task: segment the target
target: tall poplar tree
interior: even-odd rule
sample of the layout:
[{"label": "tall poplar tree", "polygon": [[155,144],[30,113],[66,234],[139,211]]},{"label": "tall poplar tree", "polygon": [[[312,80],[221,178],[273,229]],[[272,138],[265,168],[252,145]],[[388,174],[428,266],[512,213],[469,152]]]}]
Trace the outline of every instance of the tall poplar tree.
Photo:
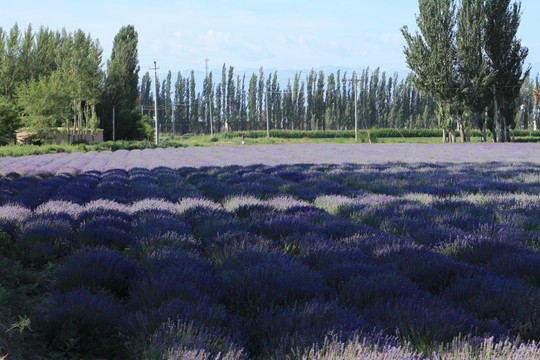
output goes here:
[{"label": "tall poplar tree", "polygon": [[419,0],[419,14],[416,19],[419,30],[415,35],[410,34],[407,25],[401,29],[407,44],[404,50],[407,64],[412,71],[414,84],[434,98],[439,108],[439,125],[445,130],[454,130],[452,119],[452,105],[456,98],[456,92],[458,80],[458,75],[456,69],[457,53],[455,45],[456,5],[454,0]]},{"label": "tall poplar tree", "polygon": [[195,89],[196,89],[195,76],[194,70],[192,70],[190,74],[189,89],[189,95],[190,99],[189,103],[190,109],[190,131],[193,135],[199,132],[199,99],[197,96]]},{"label": "tall poplar tree", "polygon": [[486,27],[483,26],[485,17],[485,0],[463,0],[457,15],[457,28],[456,37],[459,79],[459,88],[458,101],[462,107],[462,111],[458,117],[458,125],[460,129],[461,141],[466,141],[465,131],[466,125],[464,120],[474,117],[485,118],[479,114],[483,114],[491,101],[491,89],[496,71],[492,71],[484,55],[484,51],[486,35]]},{"label": "tall poplar tree", "polygon": [[[230,66],[228,71],[227,84],[226,110],[227,132],[238,128],[238,109],[239,107],[236,101],[236,90],[234,80],[234,67]],[[233,121],[237,125],[233,127]]]},{"label": "tall poplar tree", "polygon": [[139,97],[139,106],[143,114],[150,114],[150,117],[153,117],[153,100],[152,85],[152,81],[149,72],[146,72],[143,76],[141,82],[140,92]]},{"label": "tall poplar tree", "polygon": [[186,123],[187,125],[186,119],[188,118],[187,111],[188,107],[185,106],[186,102],[186,79],[183,78],[180,71],[177,73],[177,77],[174,88],[175,90],[174,100],[175,106],[174,116],[175,130],[180,132],[180,134],[187,132]]},{"label": "tall poplar tree", "polygon": [[145,136],[144,129],[140,120],[140,112],[136,109],[138,96],[139,71],[138,50],[138,35],[133,25],[129,25],[121,28],[115,37],[113,42],[113,46],[110,59],[107,63],[107,73],[105,85],[104,114],[102,120],[102,125],[105,130],[105,137],[110,138],[112,134],[112,119],[113,107],[116,109],[115,114],[117,129],[116,133],[119,138],[124,138],[128,139],[132,138],[139,139]]},{"label": "tall poplar tree", "polygon": [[257,92],[258,79],[257,75],[253,73],[250,80],[249,85],[248,106],[248,110],[249,114],[247,128],[242,130],[252,130],[257,129],[258,107],[257,96],[258,90]]},{"label": "tall poplar tree", "polygon": [[529,72],[530,68],[524,71],[523,66],[529,50],[522,46],[520,41],[516,37],[521,18],[521,4],[507,0],[486,0],[485,6],[486,18],[485,24],[486,30],[485,51],[492,71],[496,71],[493,88],[493,105],[492,110],[493,118],[492,133],[495,134],[494,140],[503,142],[509,140],[509,127],[513,126],[517,107],[516,101],[519,97],[521,87],[526,76]]}]

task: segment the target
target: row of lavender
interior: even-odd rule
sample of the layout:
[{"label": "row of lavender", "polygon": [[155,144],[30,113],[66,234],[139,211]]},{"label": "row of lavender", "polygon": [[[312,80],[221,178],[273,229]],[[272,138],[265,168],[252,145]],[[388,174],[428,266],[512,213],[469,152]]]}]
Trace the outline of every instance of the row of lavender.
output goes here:
[{"label": "row of lavender", "polygon": [[[47,176],[22,176],[12,173],[0,178],[0,228],[11,236],[17,257],[27,266],[55,266],[50,307],[41,325],[52,349],[76,348],[80,353],[149,359],[190,357],[197,358],[282,358],[286,356],[312,358],[366,356],[385,358],[422,358],[416,351],[437,351],[442,358],[471,357],[471,347],[506,358],[511,356],[540,357],[535,344],[521,345],[504,338],[540,341],[540,251],[540,170],[535,165],[481,164],[451,165],[418,164],[410,165],[299,165],[266,166],[262,165],[173,169],[169,168],[93,171]],[[470,337],[447,346],[441,345],[466,334]]]},{"label": "row of lavender", "polygon": [[41,174],[51,175],[65,173],[73,175],[80,172],[93,171],[103,172],[115,169],[129,170],[138,167],[151,169],[162,166],[171,168],[213,166],[226,166],[235,165],[248,166],[255,164],[279,165],[304,163],[317,164],[343,164],[347,163],[370,164],[393,162],[415,163],[420,162],[440,163],[487,162],[501,161],[510,162],[525,162],[533,164],[540,164],[540,144],[528,144],[506,143],[502,144],[482,143],[461,144],[457,146],[449,146],[445,144],[411,144],[405,143],[383,144],[310,144],[200,147],[146,149],[128,151],[126,150],[78,153],[60,153],[35,156],[11,157],[0,157],[0,175],[5,175],[11,172],[29,176]]}]

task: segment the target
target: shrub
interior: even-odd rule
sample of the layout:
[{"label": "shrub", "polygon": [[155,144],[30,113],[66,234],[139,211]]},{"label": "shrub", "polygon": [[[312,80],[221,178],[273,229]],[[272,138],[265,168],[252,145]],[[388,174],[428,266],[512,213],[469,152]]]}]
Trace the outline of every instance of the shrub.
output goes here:
[{"label": "shrub", "polygon": [[282,192],[293,196],[300,199],[307,201],[312,201],[318,196],[323,193],[314,188],[304,186],[301,184],[292,182],[286,184],[280,185],[278,189]]},{"label": "shrub", "polygon": [[109,291],[117,296],[122,297],[127,296],[130,282],[137,276],[137,266],[135,262],[127,259],[117,251],[104,248],[87,248],[85,247],[80,249],[73,254],[66,258],[55,274],[56,282],[56,288],[62,292],[78,288],[84,287],[95,292],[102,290]]},{"label": "shrub", "polygon": [[385,301],[391,299],[406,297],[411,297],[418,291],[417,287],[406,279],[393,272],[383,270],[378,272],[373,271],[366,274],[358,275],[351,277],[346,282],[341,282],[338,286],[340,298],[347,305],[362,309],[368,308],[380,301]]},{"label": "shrub", "polygon": [[178,211],[184,215],[184,217],[189,218],[199,215],[201,213],[214,211],[217,212],[223,211],[223,210],[220,204],[207,199],[200,197],[195,198],[183,198],[179,203],[178,207]]},{"label": "shrub", "polygon": [[310,271],[307,267],[291,257],[273,253],[259,253],[251,251],[235,254],[225,261],[220,268],[220,275],[224,288],[224,300],[229,309],[246,317],[255,316],[262,308],[278,305],[286,305],[298,300],[310,299],[326,295],[329,291],[320,275]]},{"label": "shrub", "polygon": [[326,336],[333,334],[337,337],[345,339],[356,331],[367,330],[371,329],[371,325],[365,319],[364,315],[360,312],[345,308],[333,303],[323,303],[315,301],[300,302],[287,306],[277,306],[265,309],[250,323],[248,331],[248,343],[253,354],[259,358],[284,359],[292,356],[294,349],[300,349],[317,344],[321,344]]},{"label": "shrub", "polygon": [[23,206],[11,205],[4,205],[0,207],[0,230],[4,231],[13,236],[17,233],[21,225],[26,219],[32,215],[32,211]]},{"label": "shrub", "polygon": [[249,229],[254,232],[258,232],[262,235],[272,239],[277,240],[284,236],[311,232],[317,232],[317,227],[313,225],[306,220],[302,218],[280,213],[276,213],[274,214],[270,214],[262,215],[250,218],[250,222]]},{"label": "shrub", "polygon": [[205,257],[210,260],[213,264],[219,266],[230,257],[238,253],[248,251],[263,252],[267,251],[272,247],[272,243],[263,237],[249,232],[240,230],[241,231],[227,231],[223,233],[219,233],[206,244],[205,251]]},{"label": "shrub", "polygon": [[445,244],[441,244],[438,251],[445,255],[450,256],[462,261],[477,265],[483,265],[490,262],[501,254],[510,253],[515,253],[522,249],[521,245],[516,243],[499,241],[484,236],[480,236],[472,234],[465,234],[452,242]]},{"label": "shrub", "polygon": [[129,211],[129,207],[123,204],[108,200],[95,200],[86,204],[83,211],[79,214],[78,221],[81,223],[87,220],[95,218],[118,218],[125,221],[126,223],[130,223],[133,220]]},{"label": "shrub", "polygon": [[164,233],[174,232],[180,235],[187,235],[190,230],[187,224],[183,221],[183,217],[180,215],[156,210],[154,211],[141,211],[134,216],[134,235],[140,237],[166,234]]},{"label": "shrub", "polygon": [[130,256],[134,259],[139,260],[150,254],[152,252],[162,248],[170,248],[172,249],[177,248],[185,250],[189,252],[197,253],[202,249],[202,245],[199,240],[190,235],[183,235],[176,232],[165,232],[167,233],[154,234],[136,238],[130,246],[129,251]]},{"label": "shrub", "polygon": [[113,225],[109,225],[100,221],[90,221],[82,224],[77,235],[77,245],[80,246],[85,246],[84,245],[93,247],[104,246],[108,247],[112,249],[123,250],[127,248],[133,241],[133,237],[131,233],[121,229],[118,227]]},{"label": "shrub", "polygon": [[327,284],[333,288],[336,288],[340,282],[346,281],[351,277],[359,275],[364,276],[372,272],[376,272],[381,270],[370,257],[360,250],[337,245],[332,245],[327,242],[318,247],[314,246],[307,250],[301,259],[303,263],[309,266],[309,268],[320,273],[326,281]]},{"label": "shrub", "polygon": [[540,314],[537,309],[540,298],[540,291],[536,288],[519,280],[502,278],[491,275],[478,275],[472,278],[459,280],[444,292],[445,298],[452,303],[465,308],[472,312],[480,319],[490,320],[497,319],[523,339],[538,339],[540,335]]},{"label": "shrub", "polygon": [[296,350],[296,358],[300,360],[317,360],[321,359],[330,360],[362,359],[377,360],[424,360],[426,356],[417,352],[407,343],[401,345],[397,338],[375,334],[373,335],[357,334],[346,340],[341,340],[335,336],[326,336],[323,344],[314,344],[307,348]]},{"label": "shrub", "polygon": [[90,355],[112,357],[116,356],[125,357],[125,352],[121,331],[129,322],[127,314],[122,306],[118,304],[113,296],[102,292],[94,293],[84,287],[67,292],[55,294],[50,302],[49,309],[45,317],[43,327],[45,337],[52,348],[62,351],[76,350],[81,353]]},{"label": "shrub", "polygon": [[141,276],[132,284],[129,303],[131,309],[140,311],[158,308],[164,303],[174,299],[180,299],[194,301],[220,298],[222,293],[220,280],[214,274],[213,269],[207,261],[195,255],[179,249],[161,248],[150,253],[141,259]]},{"label": "shrub", "polygon": [[250,209],[253,209],[253,211],[259,211],[263,212],[267,211],[271,211],[273,209],[268,206],[261,200],[257,198],[252,196],[233,196],[228,198],[223,201],[223,208],[229,212],[233,212],[240,216],[244,217],[248,217],[250,213]]},{"label": "shrub", "polygon": [[43,217],[30,217],[23,223],[21,233],[15,244],[15,248],[24,264],[31,265],[42,266],[48,262],[54,260],[68,252],[71,245],[70,243],[72,230],[70,222],[66,220]]},{"label": "shrub", "polygon": [[437,293],[454,283],[457,279],[471,277],[476,270],[472,267],[466,264],[454,260],[438,253],[413,246],[404,246],[386,250],[379,253],[379,260],[391,267],[399,274],[415,283],[423,289],[433,293]]},{"label": "shrub", "polygon": [[523,250],[519,252],[506,252],[497,254],[486,266],[487,269],[495,273],[508,277],[515,277],[523,280],[535,286],[540,288],[540,261],[540,252],[537,250],[533,250],[527,251]]},{"label": "shrub", "polygon": [[167,196],[163,190],[156,184],[132,184],[129,188],[129,193],[126,197],[132,201],[138,201],[146,199],[165,199]]},{"label": "shrub", "polygon": [[192,322],[179,320],[175,321],[169,320],[157,331],[151,336],[150,343],[142,355],[142,360],[173,359],[195,359],[199,360],[230,359],[240,360],[247,359],[247,355],[243,348],[225,329],[221,328],[204,327]]},{"label": "shrub", "polygon": [[53,176],[48,179],[42,179],[31,186],[27,186],[15,196],[11,200],[11,202],[21,204],[28,208],[34,209],[47,200],[68,180],[61,176]]},{"label": "shrub", "polygon": [[430,352],[436,348],[437,344],[450,341],[461,334],[468,334],[488,336],[504,334],[507,330],[496,321],[479,321],[462,308],[455,308],[450,306],[441,299],[421,293],[408,297],[392,298],[375,303],[369,310],[374,326],[386,329],[390,333],[397,334],[403,341],[411,343],[416,350]]}]

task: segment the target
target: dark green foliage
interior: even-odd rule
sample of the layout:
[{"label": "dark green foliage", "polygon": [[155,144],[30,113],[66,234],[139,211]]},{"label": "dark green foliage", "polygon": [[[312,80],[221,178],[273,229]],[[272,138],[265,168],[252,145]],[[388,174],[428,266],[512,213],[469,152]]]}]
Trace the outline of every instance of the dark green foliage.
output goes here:
[{"label": "dark green foliage", "polygon": [[493,119],[489,127],[495,135],[495,140],[501,142],[510,141],[508,129],[515,126],[515,115],[521,87],[531,68],[524,68],[525,59],[528,55],[528,48],[521,45],[521,40],[517,38],[517,34],[521,18],[521,3],[508,0],[488,0],[485,5],[486,13],[486,32],[485,49],[487,60],[491,70],[496,72],[492,94],[493,100],[491,112]]},{"label": "dark green foliage", "polygon": [[[59,126],[64,126],[74,133],[84,129],[96,129],[98,121],[96,109],[102,90],[101,50],[99,43],[81,30],[70,33],[50,30],[42,27],[35,33],[30,25],[22,35],[16,23],[6,37],[0,28],[0,97],[4,97],[12,104],[17,104],[17,116],[21,118],[22,124],[32,133],[36,133],[35,140],[47,140]],[[8,125],[6,134],[11,137],[13,128]]]},{"label": "dark green foliage", "polygon": [[[418,88],[430,94],[439,106],[439,126],[453,134],[456,128],[462,131],[461,136],[462,142],[466,140],[464,130],[471,125],[466,123],[465,117],[473,119],[484,129],[488,126],[494,137],[494,141],[509,141],[509,129],[515,127],[515,119],[521,87],[530,70],[523,67],[528,51],[516,37],[521,15],[521,3],[508,0],[498,0],[482,1],[468,0],[459,2],[455,0],[419,0],[419,14],[416,21],[420,31],[412,36],[406,26],[401,31],[407,43],[404,51],[409,68],[413,71],[413,80]],[[484,114],[489,109],[489,119],[485,119]],[[450,141],[455,142],[454,136],[450,136]]]},{"label": "dark green foliage", "polygon": [[15,142],[15,132],[20,126],[20,121],[19,116],[17,110],[14,105],[9,102],[4,97],[0,96],[0,129],[3,129],[0,133],[0,145],[6,145]]},{"label": "dark green foliage", "polygon": [[105,114],[101,121],[102,126],[105,130],[105,136],[108,140],[112,138],[112,130],[113,112],[115,112],[115,119],[117,122],[117,138],[122,139],[142,139],[146,137],[143,125],[140,122],[141,117],[140,112],[136,111],[137,101],[139,97],[138,87],[139,77],[138,52],[137,48],[138,44],[138,35],[133,25],[128,25],[120,29],[114,39],[111,58],[107,63],[107,75],[105,84],[104,103],[103,105]]},{"label": "dark green foliage", "polygon": [[129,110],[125,109],[116,113],[116,139],[121,140],[152,140],[153,137],[151,128],[148,132],[149,125],[144,121],[139,110]]},{"label": "dark green foliage", "polygon": [[109,97],[109,101],[120,110],[130,110],[136,107],[138,95],[138,74],[139,70],[138,61],[138,35],[133,25],[122,27],[114,38],[113,47],[110,60],[107,65],[107,73],[106,90]]},{"label": "dark green foliage", "polygon": [[[314,139],[318,139],[325,138],[329,139],[336,138],[354,138],[354,130],[324,130],[326,131],[314,130],[307,131],[299,130],[281,130],[275,129],[270,131],[270,136],[274,138],[297,139],[305,138]],[[378,138],[395,138],[434,137],[442,137],[442,130],[438,129],[371,129],[369,131],[372,142]],[[245,138],[262,138],[266,137],[266,131],[248,131],[244,132],[230,132],[218,135],[225,139],[232,139],[240,137],[244,135]],[[367,130],[359,130],[359,137],[367,139]],[[529,131],[516,131],[516,136],[524,136],[529,134]],[[472,132],[472,136],[477,136],[481,135],[479,131]]]}]

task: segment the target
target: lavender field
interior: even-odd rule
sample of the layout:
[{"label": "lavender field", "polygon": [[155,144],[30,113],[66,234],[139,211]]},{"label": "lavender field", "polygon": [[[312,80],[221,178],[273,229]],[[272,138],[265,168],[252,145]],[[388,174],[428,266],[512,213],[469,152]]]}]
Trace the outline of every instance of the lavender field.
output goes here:
[{"label": "lavender field", "polygon": [[32,323],[51,355],[61,358],[161,359],[540,359],[540,147],[535,145],[497,144],[438,145],[382,144],[377,146],[324,144],[320,145],[190,148],[46,155],[20,158],[0,158],[0,244],[2,256],[14,258],[23,268],[36,269],[47,275],[42,305]]},{"label": "lavender field", "polygon": [[87,171],[104,171],[118,169],[128,170],[137,167],[150,169],[163,166],[172,168],[239,165],[244,166],[256,164],[277,165],[305,163],[310,164],[343,164],[348,163],[365,164],[397,162],[410,163],[422,162],[427,163],[499,162],[517,162],[540,163],[540,144],[522,144],[516,143],[494,144],[490,143],[442,144],[418,144],[397,143],[393,144],[309,144],[203,147],[165,148],[126,151],[128,150],[79,153],[61,153],[36,156],[12,157],[0,157],[0,175],[5,175],[11,172],[28,175],[65,173],[74,174]]}]

